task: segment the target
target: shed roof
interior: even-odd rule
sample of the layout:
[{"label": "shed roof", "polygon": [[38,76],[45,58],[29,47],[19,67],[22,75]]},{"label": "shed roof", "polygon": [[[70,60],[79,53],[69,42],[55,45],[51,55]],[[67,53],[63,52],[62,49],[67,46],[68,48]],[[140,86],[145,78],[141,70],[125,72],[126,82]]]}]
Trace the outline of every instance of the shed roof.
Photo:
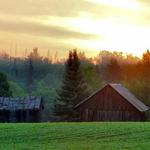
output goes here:
[{"label": "shed roof", "polygon": [[15,98],[5,97],[0,97],[0,110],[37,110],[41,109],[42,103],[42,98],[40,97],[29,96],[27,97],[19,97]]},{"label": "shed roof", "polygon": [[99,90],[84,100],[80,102],[80,103],[75,106],[75,108],[77,108],[81,105],[87,101],[92,97],[95,95],[107,86],[108,86],[112,87],[115,91],[125,99],[138,110],[141,112],[145,112],[145,111],[149,110],[149,107],[147,106],[133,95],[129,90],[120,84],[109,84],[107,85],[103,88],[100,90]]}]

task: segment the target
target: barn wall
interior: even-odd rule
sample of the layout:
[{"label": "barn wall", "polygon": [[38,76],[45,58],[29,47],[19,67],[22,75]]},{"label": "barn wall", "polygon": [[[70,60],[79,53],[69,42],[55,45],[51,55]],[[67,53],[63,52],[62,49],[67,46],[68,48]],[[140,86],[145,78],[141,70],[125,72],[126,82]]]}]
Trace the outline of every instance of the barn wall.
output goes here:
[{"label": "barn wall", "polygon": [[40,122],[41,118],[40,116],[41,112],[40,110],[25,110],[9,111],[1,110],[0,113],[0,122],[15,122],[13,123],[18,122]]},{"label": "barn wall", "polygon": [[40,115],[40,110],[19,110],[21,111],[16,111],[16,122],[39,122],[40,121],[40,117],[39,113]]},{"label": "barn wall", "polygon": [[81,120],[86,121],[140,121],[145,119],[145,114],[140,112],[133,106],[129,103],[120,95],[112,88],[109,86],[107,86],[99,92],[88,100],[88,101],[79,106],[78,111],[80,112],[80,116]]}]

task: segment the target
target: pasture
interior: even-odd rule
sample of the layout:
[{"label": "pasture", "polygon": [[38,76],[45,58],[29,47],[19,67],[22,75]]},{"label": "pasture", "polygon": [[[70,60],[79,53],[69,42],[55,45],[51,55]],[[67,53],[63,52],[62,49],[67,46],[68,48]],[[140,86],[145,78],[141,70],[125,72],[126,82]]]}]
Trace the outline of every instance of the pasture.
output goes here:
[{"label": "pasture", "polygon": [[0,149],[5,150],[63,150],[136,150],[141,150],[150,149],[150,123],[134,123],[130,122],[130,123],[126,122],[122,123],[116,122],[109,123],[105,122],[99,123],[54,123],[22,124],[0,124]]}]

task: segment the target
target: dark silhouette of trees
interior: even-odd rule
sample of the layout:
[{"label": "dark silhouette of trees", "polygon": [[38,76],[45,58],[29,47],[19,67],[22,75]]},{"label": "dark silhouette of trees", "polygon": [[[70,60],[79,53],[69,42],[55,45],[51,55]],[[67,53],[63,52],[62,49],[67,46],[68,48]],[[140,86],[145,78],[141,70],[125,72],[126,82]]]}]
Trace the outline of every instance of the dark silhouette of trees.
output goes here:
[{"label": "dark silhouette of trees", "polygon": [[0,96],[3,97],[7,97],[12,96],[12,92],[10,90],[9,84],[7,80],[7,76],[5,74],[1,73],[0,74]]},{"label": "dark silhouette of trees", "polygon": [[39,60],[43,58],[39,55],[38,50],[38,48],[36,46],[34,49],[33,47],[33,51],[28,55],[30,56],[27,56],[33,60]]},{"label": "dark silhouette of trees", "polygon": [[69,52],[69,57],[66,63],[66,67],[65,74],[62,87],[58,93],[58,97],[56,101],[55,110],[56,114],[60,116],[63,116],[65,119],[74,117],[76,114],[75,110],[73,108],[74,106],[88,96],[89,93],[88,92],[87,87],[80,69],[80,61],[76,50],[74,50]]}]

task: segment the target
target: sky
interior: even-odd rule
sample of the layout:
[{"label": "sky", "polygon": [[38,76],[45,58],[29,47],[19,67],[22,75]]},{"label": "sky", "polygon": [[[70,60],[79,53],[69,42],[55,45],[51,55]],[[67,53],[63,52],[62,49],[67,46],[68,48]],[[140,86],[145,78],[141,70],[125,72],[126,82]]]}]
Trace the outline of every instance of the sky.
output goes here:
[{"label": "sky", "polygon": [[150,0],[4,0],[6,1],[0,0],[0,47],[1,51],[6,50],[13,55],[17,52],[17,55],[23,55],[25,51],[29,52],[35,47],[39,48],[41,54],[46,55],[49,51],[51,55],[58,53],[59,57],[65,57],[70,49],[74,49],[75,48],[81,51],[85,51],[88,56],[93,56],[97,54],[100,50],[112,50],[122,51],[125,53],[131,53],[137,56],[141,56],[143,52],[150,48],[150,41],[149,37],[150,33]]}]

